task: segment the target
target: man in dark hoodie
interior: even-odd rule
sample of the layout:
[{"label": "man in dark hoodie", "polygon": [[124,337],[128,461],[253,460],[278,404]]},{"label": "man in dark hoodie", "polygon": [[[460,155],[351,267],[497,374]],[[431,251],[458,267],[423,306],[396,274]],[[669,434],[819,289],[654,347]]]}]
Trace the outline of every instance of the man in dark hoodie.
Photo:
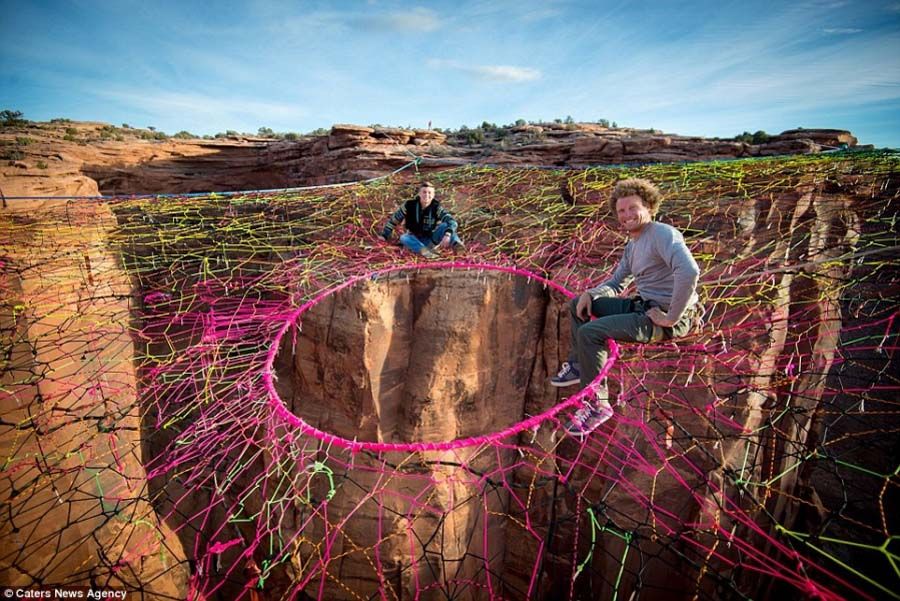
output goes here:
[{"label": "man in dark hoodie", "polygon": [[406,231],[399,239],[401,244],[413,252],[429,258],[436,258],[435,246],[444,249],[464,250],[464,246],[457,233],[458,224],[449,212],[441,206],[439,201],[435,200],[435,189],[432,183],[426,181],[419,186],[418,196],[400,205],[388,219],[381,236],[387,241],[391,240],[394,228],[403,221]]}]

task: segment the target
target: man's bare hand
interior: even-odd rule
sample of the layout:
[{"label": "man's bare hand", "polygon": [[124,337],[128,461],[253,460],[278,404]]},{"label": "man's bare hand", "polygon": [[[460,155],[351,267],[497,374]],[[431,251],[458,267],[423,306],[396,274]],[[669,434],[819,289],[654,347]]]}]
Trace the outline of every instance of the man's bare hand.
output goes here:
[{"label": "man's bare hand", "polygon": [[590,319],[590,313],[592,302],[592,298],[589,292],[585,291],[579,298],[576,307],[576,316],[583,321]]},{"label": "man's bare hand", "polygon": [[451,234],[448,233],[444,235],[439,244],[440,248],[445,249],[449,248],[451,244]]},{"label": "man's bare hand", "polygon": [[670,319],[659,307],[653,307],[645,314],[657,325],[663,327],[671,327],[675,325],[675,320]]}]

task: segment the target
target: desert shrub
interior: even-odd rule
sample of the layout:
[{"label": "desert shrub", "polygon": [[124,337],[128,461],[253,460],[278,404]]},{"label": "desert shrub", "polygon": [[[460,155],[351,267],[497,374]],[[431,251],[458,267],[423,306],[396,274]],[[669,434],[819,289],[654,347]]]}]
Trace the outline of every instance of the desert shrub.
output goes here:
[{"label": "desert shrub", "polygon": [[172,136],[173,138],[182,139],[193,139],[197,137],[188,131],[182,130]]},{"label": "desert shrub", "polygon": [[24,153],[16,148],[8,148],[2,153],[2,158],[11,162],[21,160],[25,157]]},{"label": "desert shrub", "polygon": [[48,164],[44,161],[41,160],[37,161],[36,166],[39,169],[48,169]]},{"label": "desert shrub", "polygon": [[159,131],[154,131],[140,130],[138,135],[140,139],[147,140],[164,140],[168,139],[168,135],[163,132]]},{"label": "desert shrub", "polygon": [[27,120],[24,119],[22,111],[11,110],[7,109],[7,110],[0,111],[0,126],[8,127],[21,126],[27,124]]},{"label": "desert shrub", "polygon": [[734,138],[735,140],[749,144],[760,144],[768,142],[772,137],[763,130],[759,130],[752,134],[750,132],[746,131]]},{"label": "desert shrub", "polygon": [[73,127],[68,127],[64,130],[66,135],[74,136],[78,134],[78,129]]},{"label": "desert shrub", "polygon": [[24,136],[17,136],[16,139],[16,143],[20,145],[25,146],[30,144],[34,142],[35,141],[31,138]]},{"label": "desert shrub", "polygon": [[758,130],[758,131],[754,133],[752,138],[753,144],[761,144],[767,142],[771,139],[771,136],[762,130]]}]

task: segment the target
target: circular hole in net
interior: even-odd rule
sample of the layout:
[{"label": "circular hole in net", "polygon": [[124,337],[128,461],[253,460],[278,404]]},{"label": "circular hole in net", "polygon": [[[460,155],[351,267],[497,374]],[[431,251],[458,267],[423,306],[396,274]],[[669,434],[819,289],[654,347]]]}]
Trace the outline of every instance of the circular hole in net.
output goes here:
[{"label": "circular hole in net", "polygon": [[[430,448],[474,444],[489,438],[499,438],[533,427],[578,400],[583,392],[543,413],[535,407],[535,386],[544,387],[538,395],[555,400],[555,391],[546,386],[545,349],[559,345],[555,323],[559,309],[550,296],[553,289],[570,296],[561,286],[519,269],[485,265],[451,268],[432,265],[391,269],[351,279],[305,304],[291,319],[277,339],[277,350],[270,355],[272,400],[288,421],[313,433],[326,442],[347,442],[360,447],[404,449],[426,444]],[[545,327],[550,316],[554,327]]]}]

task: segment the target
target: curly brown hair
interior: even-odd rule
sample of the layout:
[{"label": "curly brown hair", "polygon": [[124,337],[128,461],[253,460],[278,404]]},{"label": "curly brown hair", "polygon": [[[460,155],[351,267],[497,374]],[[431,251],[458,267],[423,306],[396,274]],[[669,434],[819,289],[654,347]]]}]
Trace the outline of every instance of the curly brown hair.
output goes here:
[{"label": "curly brown hair", "polygon": [[619,181],[615,186],[609,200],[609,207],[613,214],[616,214],[616,205],[619,198],[637,195],[641,198],[643,203],[650,211],[651,216],[655,217],[659,209],[662,199],[662,194],[658,188],[652,183],[646,180],[637,178],[633,178]]}]

